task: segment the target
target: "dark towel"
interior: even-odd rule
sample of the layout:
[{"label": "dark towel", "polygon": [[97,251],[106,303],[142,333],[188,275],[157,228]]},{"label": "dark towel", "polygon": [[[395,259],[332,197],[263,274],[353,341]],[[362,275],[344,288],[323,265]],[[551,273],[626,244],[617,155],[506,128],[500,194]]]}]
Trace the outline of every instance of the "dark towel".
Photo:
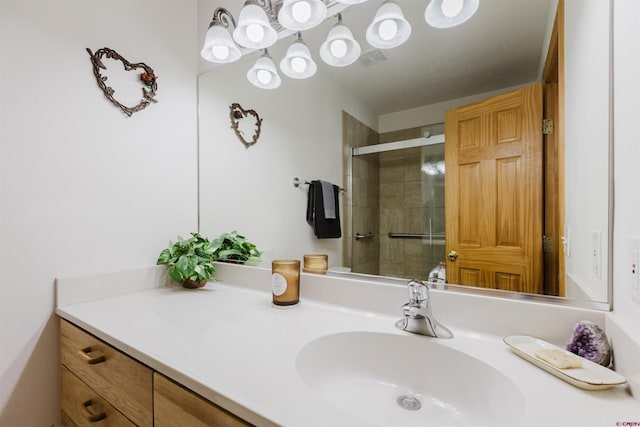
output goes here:
[{"label": "dark towel", "polygon": [[341,230],[339,210],[339,187],[333,184],[333,192],[335,208],[335,219],[329,219],[325,218],[322,185],[320,181],[314,180],[309,184],[308,193],[308,200],[306,216],[307,222],[313,227],[315,236],[320,239],[325,238],[341,238]]}]

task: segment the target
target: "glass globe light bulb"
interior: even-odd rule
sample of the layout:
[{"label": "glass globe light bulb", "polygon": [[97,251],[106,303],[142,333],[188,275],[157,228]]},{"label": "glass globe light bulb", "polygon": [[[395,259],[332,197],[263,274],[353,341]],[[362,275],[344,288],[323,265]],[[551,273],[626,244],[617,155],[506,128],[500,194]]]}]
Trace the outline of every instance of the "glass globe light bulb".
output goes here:
[{"label": "glass globe light bulb", "polygon": [[212,53],[214,57],[220,60],[224,60],[228,58],[230,53],[229,47],[225,46],[213,46],[211,49]]},{"label": "glass globe light bulb", "polygon": [[381,39],[387,41],[391,40],[396,36],[398,29],[397,23],[394,20],[388,19],[380,23],[379,28],[379,34]]},{"label": "glass globe light bulb", "polygon": [[341,39],[338,39],[331,42],[330,47],[331,54],[337,58],[341,58],[345,56],[347,52],[347,45],[345,41]]},{"label": "glass globe light bulb", "polygon": [[450,18],[452,18],[456,16],[460,13],[462,9],[464,4],[464,0],[443,0],[441,8],[444,15]]},{"label": "glass globe light bulb", "polygon": [[258,81],[262,84],[266,85],[270,83],[272,79],[272,77],[271,73],[266,70],[262,69],[257,71],[256,76]]},{"label": "glass globe light bulb", "polygon": [[302,58],[298,57],[294,57],[291,61],[291,67],[295,72],[300,73],[300,74],[305,72],[307,68],[307,61]]},{"label": "glass globe light bulb", "polygon": [[299,23],[303,23],[308,22],[311,17],[311,8],[310,4],[306,1],[301,1],[294,4],[291,10],[292,15],[295,21]]},{"label": "glass globe light bulb", "polygon": [[264,38],[265,34],[264,30],[261,25],[255,24],[249,24],[246,29],[247,38],[252,42],[257,43],[261,41]]}]

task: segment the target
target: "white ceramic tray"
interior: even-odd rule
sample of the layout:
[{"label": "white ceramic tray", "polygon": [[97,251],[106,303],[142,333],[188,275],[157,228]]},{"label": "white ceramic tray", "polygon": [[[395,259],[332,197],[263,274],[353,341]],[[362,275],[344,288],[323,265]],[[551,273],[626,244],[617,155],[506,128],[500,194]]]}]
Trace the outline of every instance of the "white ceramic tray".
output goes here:
[{"label": "white ceramic tray", "polygon": [[585,358],[581,358],[582,364],[581,368],[560,369],[536,357],[535,352],[542,349],[558,349],[573,356],[580,357],[545,341],[533,337],[516,335],[503,338],[504,343],[510,347],[517,355],[563,380],[577,387],[588,390],[602,390],[626,383],[626,379],[614,371],[593,362]]}]

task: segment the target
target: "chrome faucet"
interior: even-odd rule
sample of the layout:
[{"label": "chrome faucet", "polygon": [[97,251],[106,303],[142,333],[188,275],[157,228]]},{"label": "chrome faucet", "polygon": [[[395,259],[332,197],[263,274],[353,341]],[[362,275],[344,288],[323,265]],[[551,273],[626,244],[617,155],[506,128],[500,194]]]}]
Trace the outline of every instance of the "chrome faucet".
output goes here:
[{"label": "chrome faucet", "polygon": [[431,301],[428,286],[421,281],[414,279],[407,283],[410,301],[402,306],[403,318],[396,322],[395,326],[408,332],[439,338],[452,338],[453,334],[450,330],[438,322],[434,318],[431,307]]}]

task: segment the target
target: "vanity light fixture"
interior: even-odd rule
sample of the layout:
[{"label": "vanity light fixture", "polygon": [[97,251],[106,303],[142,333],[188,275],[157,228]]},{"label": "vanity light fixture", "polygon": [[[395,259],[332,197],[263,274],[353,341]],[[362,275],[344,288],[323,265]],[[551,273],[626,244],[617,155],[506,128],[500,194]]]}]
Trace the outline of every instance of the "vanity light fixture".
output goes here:
[{"label": "vanity light fixture", "polygon": [[[317,67],[301,37],[299,32],[316,26],[322,22],[328,14],[338,17],[338,22],[329,32],[319,51],[322,60],[330,66],[343,67],[353,64],[360,56],[361,48],[350,29],[342,23],[341,11],[353,5],[363,3],[368,0],[245,0],[236,22],[230,12],[224,8],[217,8],[207,31],[204,44],[200,54],[203,59],[216,63],[227,63],[236,61],[247,51],[241,48],[253,50],[266,50],[247,74],[250,82],[260,88],[277,88],[281,82],[276,67],[266,49],[278,41],[279,33],[283,32],[282,36],[290,34],[283,30],[297,32],[298,40],[287,50],[287,55],[280,63],[281,72],[290,77],[300,79],[307,78],[315,74]],[[390,49],[401,45],[411,36],[411,27],[397,2],[385,0],[379,8],[366,31],[366,39],[370,45],[378,49]],[[425,11],[426,22],[437,28],[445,28],[461,24],[470,18],[478,9],[480,0],[431,0]],[[231,23],[234,28],[231,34]]]},{"label": "vanity light fixture", "polygon": [[337,67],[342,67],[350,65],[357,60],[361,52],[361,48],[359,44],[354,38],[352,33],[348,27],[342,23],[342,16],[338,13],[338,22],[329,32],[325,41],[320,48],[320,55],[323,61],[329,65]]},{"label": "vanity light fixture", "polygon": [[284,0],[278,14],[278,22],[285,28],[294,31],[303,31],[313,28],[322,22],[327,17],[327,8],[325,4],[322,0]]},{"label": "vanity light fixture", "polygon": [[234,41],[229,30],[230,24],[236,26],[234,18],[229,11],[223,8],[217,8],[214,12],[214,14],[205,38],[205,42],[200,54],[202,58],[208,61],[216,63],[230,63],[239,59],[243,55]]},{"label": "vanity light fixture", "polygon": [[256,87],[264,89],[274,89],[280,86],[281,82],[281,78],[278,74],[276,67],[271,57],[268,53],[267,49],[264,49],[264,53],[259,57],[247,74],[248,80]]},{"label": "vanity light fixture", "polygon": [[385,1],[378,10],[372,22],[366,30],[366,39],[371,46],[381,49],[387,49],[399,46],[405,42],[409,37],[411,33],[411,26],[405,18],[401,9],[397,3],[390,1]]},{"label": "vanity light fixture", "polygon": [[310,51],[303,41],[300,32],[298,32],[298,38],[288,49],[285,57],[280,63],[280,68],[286,76],[296,79],[305,79],[314,75],[317,70],[317,65],[312,59]]},{"label": "vanity light fixture", "polygon": [[[237,25],[233,33],[233,39],[241,46],[252,49],[264,49],[274,44],[278,39],[278,35],[275,29],[271,25],[268,17],[263,7],[261,7],[259,0],[246,0],[243,7],[240,12]],[[261,0],[263,4],[265,0]]]},{"label": "vanity light fixture", "polygon": [[425,11],[425,19],[428,24],[436,28],[450,28],[462,24],[474,15],[479,6],[479,0],[431,0]]}]

